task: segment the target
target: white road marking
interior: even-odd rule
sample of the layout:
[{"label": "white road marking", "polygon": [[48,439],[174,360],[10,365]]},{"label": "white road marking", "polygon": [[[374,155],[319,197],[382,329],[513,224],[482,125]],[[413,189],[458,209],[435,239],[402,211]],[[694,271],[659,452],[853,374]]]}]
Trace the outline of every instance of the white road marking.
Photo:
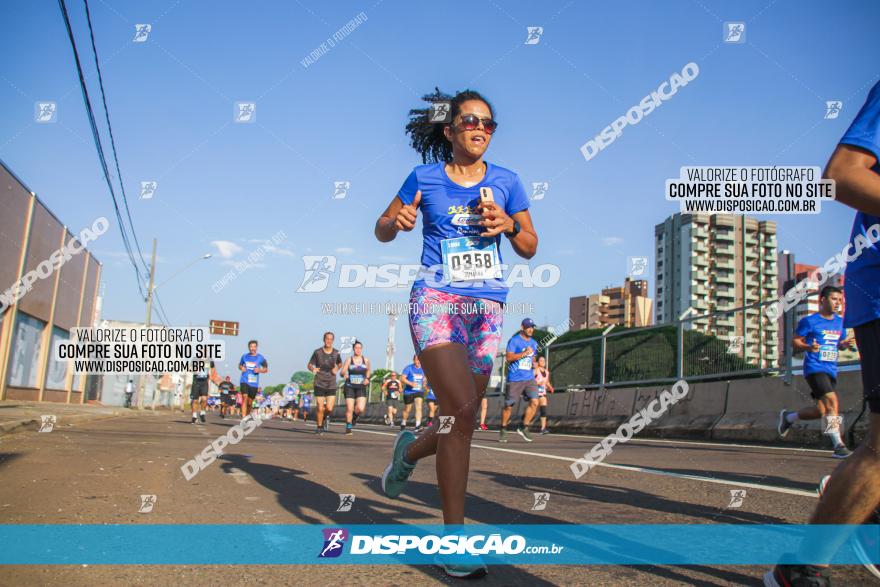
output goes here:
[{"label": "white road marking", "polygon": [[[601,462],[596,464],[596,466],[633,472],[671,477],[724,485],[739,488],[743,487],[814,498],[818,497],[817,492],[813,492],[788,488],[784,487],[746,482],[731,481],[695,475],[678,473],[657,469],[626,465],[619,465]],[[576,462],[577,458],[527,451],[476,444],[472,444],[472,447],[501,452],[538,457],[569,462]],[[390,436],[396,436],[395,433],[367,430],[360,431],[366,433]]]},{"label": "white road marking", "polygon": [[[668,444],[673,444],[697,446],[708,446],[726,448],[769,450],[784,451],[817,453],[826,455],[832,452],[828,449],[814,449],[798,447],[784,446],[774,446],[754,444],[747,444],[697,441],[645,438],[633,438],[627,443]],[[586,439],[595,439],[602,440],[605,436],[583,435],[560,433],[550,433],[549,438],[559,437],[563,438]],[[498,430],[491,430],[485,431],[479,430],[475,430],[475,434],[497,434]],[[380,428],[389,428],[383,425],[363,423],[358,425],[373,426]]]},{"label": "white road marking", "polygon": [[238,484],[249,484],[250,480],[245,472],[237,468],[234,467],[229,469],[229,473],[234,479]]},{"label": "white road marking", "polygon": [[[642,443],[673,444],[703,446],[708,446],[728,448],[740,448],[768,450],[778,450],[798,452],[808,452],[826,454],[832,452],[827,449],[814,449],[798,447],[775,446],[748,444],[727,443],[699,441],[677,440],[643,438],[637,439],[634,438],[627,442],[632,443]],[[602,439],[606,437],[602,436],[582,435],[559,433],[551,433],[550,437],[560,437],[582,439]]]}]

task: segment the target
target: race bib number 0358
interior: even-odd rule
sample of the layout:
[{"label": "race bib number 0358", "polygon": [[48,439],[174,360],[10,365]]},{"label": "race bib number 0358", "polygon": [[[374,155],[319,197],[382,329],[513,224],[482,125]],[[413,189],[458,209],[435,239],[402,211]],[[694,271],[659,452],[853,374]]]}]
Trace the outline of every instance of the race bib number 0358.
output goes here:
[{"label": "race bib number 0358", "polygon": [[495,239],[486,237],[461,237],[452,239],[446,239],[441,242],[441,251],[445,272],[453,282],[499,279],[501,278],[501,269],[499,265],[498,250]]}]

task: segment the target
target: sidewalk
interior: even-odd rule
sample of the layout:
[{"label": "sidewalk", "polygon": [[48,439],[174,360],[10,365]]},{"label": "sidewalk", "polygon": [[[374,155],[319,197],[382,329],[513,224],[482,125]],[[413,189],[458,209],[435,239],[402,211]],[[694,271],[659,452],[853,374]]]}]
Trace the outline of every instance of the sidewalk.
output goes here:
[{"label": "sidewalk", "polygon": [[66,426],[93,420],[109,418],[125,415],[137,415],[138,411],[116,406],[103,406],[88,404],[67,404],[48,402],[35,402],[9,400],[0,402],[0,436],[15,432],[30,430],[35,432],[39,430],[42,415],[55,415],[57,419],[54,427]]}]

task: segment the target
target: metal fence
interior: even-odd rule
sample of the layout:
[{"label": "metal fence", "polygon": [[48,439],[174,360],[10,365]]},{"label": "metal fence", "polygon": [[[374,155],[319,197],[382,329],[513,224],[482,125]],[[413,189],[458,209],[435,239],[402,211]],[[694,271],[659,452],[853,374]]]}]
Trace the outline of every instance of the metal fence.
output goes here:
[{"label": "metal fence", "polygon": [[[796,325],[794,312],[783,312],[773,321],[764,314],[764,308],[776,301],[772,300],[685,318],[675,323],[623,330],[589,338],[553,344],[544,351],[557,388],[597,388],[669,383],[684,378],[691,380],[706,380],[753,376],[776,375],[789,378],[800,369],[800,359],[793,354],[791,342]],[[840,366],[858,365],[858,358],[839,361]]]}]

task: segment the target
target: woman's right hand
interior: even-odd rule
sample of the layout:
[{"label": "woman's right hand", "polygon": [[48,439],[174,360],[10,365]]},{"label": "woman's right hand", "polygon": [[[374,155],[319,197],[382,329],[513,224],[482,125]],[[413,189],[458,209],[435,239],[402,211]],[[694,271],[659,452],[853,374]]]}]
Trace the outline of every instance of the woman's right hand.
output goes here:
[{"label": "woman's right hand", "polygon": [[417,191],[414,199],[412,203],[403,205],[396,216],[394,224],[395,228],[399,231],[404,231],[408,232],[413,230],[418,216],[418,208],[421,198],[421,192]]}]

